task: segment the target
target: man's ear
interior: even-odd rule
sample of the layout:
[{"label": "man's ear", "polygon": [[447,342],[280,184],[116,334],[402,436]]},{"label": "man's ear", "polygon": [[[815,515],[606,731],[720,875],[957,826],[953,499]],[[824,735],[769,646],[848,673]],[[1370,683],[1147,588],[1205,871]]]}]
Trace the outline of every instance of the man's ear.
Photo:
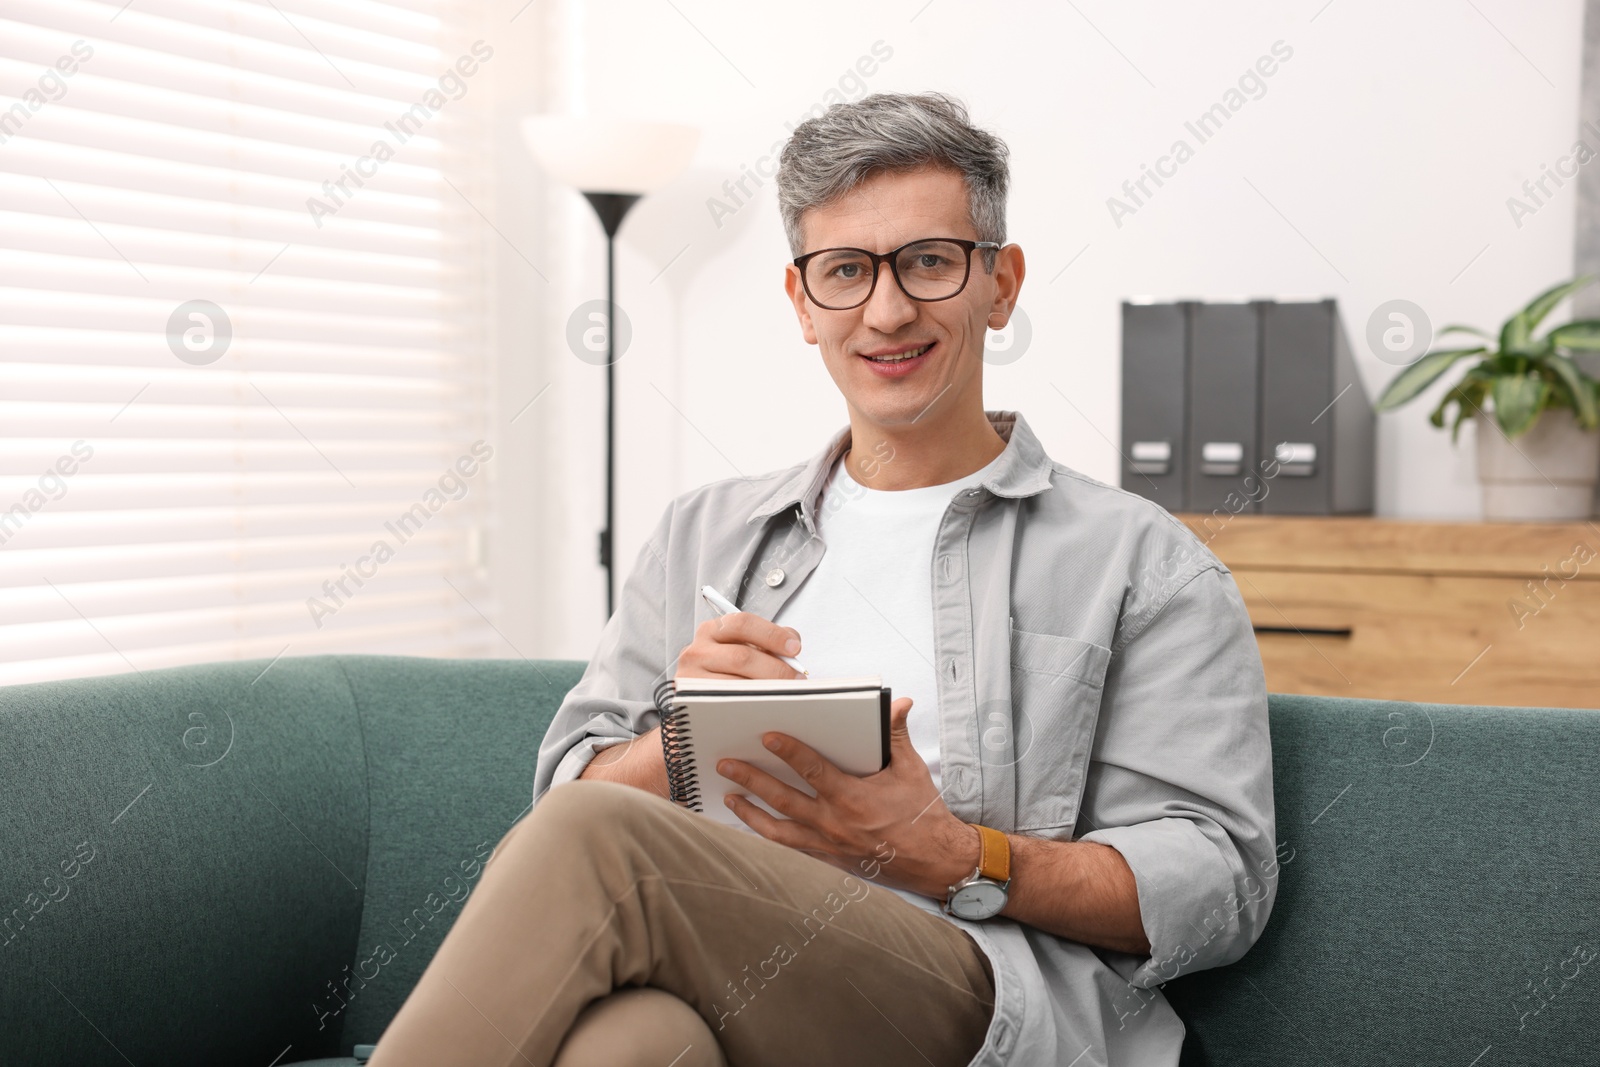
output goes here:
[{"label": "man's ear", "polygon": [[1026,270],[1023,252],[1019,245],[1014,243],[1006,245],[996,252],[997,260],[994,274],[995,292],[987,323],[989,328],[997,331],[1005,328],[1018,303],[1018,298]]},{"label": "man's ear", "polygon": [[813,345],[818,344],[817,336],[806,301],[805,293],[798,269],[792,263],[785,266],[785,290],[794,306],[806,342]]}]

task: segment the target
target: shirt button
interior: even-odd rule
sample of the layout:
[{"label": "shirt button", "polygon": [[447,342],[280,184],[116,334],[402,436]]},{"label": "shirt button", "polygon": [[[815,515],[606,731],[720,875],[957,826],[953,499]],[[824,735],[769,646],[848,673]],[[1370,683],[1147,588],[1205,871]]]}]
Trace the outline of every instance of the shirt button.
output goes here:
[{"label": "shirt button", "polygon": [[785,573],[783,569],[779,568],[773,568],[766,574],[765,579],[766,584],[770,587],[777,587],[782,583],[785,577]]},{"label": "shirt button", "polygon": [[981,493],[981,489],[969,489],[965,494],[969,499],[978,497]]}]

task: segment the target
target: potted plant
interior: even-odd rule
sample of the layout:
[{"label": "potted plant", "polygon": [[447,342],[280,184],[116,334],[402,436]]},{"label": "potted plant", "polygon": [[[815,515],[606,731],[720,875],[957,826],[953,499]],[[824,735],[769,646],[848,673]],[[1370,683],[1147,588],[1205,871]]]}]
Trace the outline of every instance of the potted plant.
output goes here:
[{"label": "potted plant", "polygon": [[1483,493],[1484,517],[1490,521],[1560,521],[1586,518],[1591,512],[1595,485],[1600,468],[1600,384],[1570,358],[1574,351],[1600,351],[1600,320],[1577,320],[1551,329],[1536,340],[1534,333],[1559,302],[1597,278],[1589,274],[1546,290],[1505,321],[1497,337],[1471,326],[1449,325],[1438,334],[1468,333],[1485,339],[1482,345],[1429,352],[1404,368],[1388,385],[1375,405],[1379,412],[1396,408],[1415,398],[1460,361],[1478,357],[1432,411],[1429,422],[1442,429],[1448,408],[1456,407],[1451,427],[1453,444],[1465,419],[1476,419],[1478,474]]}]

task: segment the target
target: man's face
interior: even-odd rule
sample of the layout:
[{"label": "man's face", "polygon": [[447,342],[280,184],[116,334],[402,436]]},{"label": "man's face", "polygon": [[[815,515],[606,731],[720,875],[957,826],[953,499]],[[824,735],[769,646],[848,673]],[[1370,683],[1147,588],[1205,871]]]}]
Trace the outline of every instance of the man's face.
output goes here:
[{"label": "man's face", "polygon": [[[934,424],[970,405],[982,411],[982,359],[986,328],[1003,328],[1015,304],[1023,273],[1021,249],[1011,244],[998,252],[994,274],[984,272],[984,251],[974,250],[967,286],[955,297],[939,301],[915,301],[895,283],[889,264],[884,263],[870,299],[860,307],[839,311],[820,308],[805,295],[798,268],[787,265],[785,285],[799,318],[806,341],[818,345],[827,369],[851,409],[853,422],[861,419],[886,429],[915,423]],[[966,182],[956,171],[930,167],[914,171],[876,175],[833,204],[807,211],[802,220],[806,252],[833,247],[855,247],[881,254],[922,238],[978,238],[970,220]],[[900,353],[930,345],[922,355],[898,364],[875,362],[869,357]]]}]

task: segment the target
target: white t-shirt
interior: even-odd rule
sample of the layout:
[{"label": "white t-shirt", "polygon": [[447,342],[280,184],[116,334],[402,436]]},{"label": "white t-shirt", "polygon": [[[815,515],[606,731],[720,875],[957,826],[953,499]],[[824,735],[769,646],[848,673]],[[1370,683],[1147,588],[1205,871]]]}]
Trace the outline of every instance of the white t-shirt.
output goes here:
[{"label": "white t-shirt", "polygon": [[997,459],[953,483],[895,491],[868,489],[852,479],[844,463],[836,463],[820,499],[817,528],[826,548],[818,565],[777,613],[775,621],[798,631],[803,645],[797,658],[815,678],[881,675],[895,698],[913,698],[907,726],[913,746],[928,764],[936,788],[940,783],[940,749],[932,608],[932,554],[938,527],[947,507],[960,491],[977,485],[997,463]]}]

